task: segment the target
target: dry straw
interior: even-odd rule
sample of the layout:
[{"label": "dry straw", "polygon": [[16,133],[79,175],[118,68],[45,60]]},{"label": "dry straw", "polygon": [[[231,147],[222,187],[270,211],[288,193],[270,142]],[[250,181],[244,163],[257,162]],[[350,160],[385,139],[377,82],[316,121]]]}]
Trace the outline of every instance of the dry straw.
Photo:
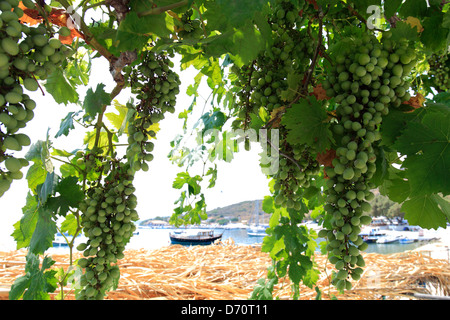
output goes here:
[{"label": "dry straw", "polygon": [[[121,277],[118,289],[109,293],[106,298],[117,300],[167,299],[184,299],[241,300],[249,298],[258,279],[265,277],[267,268],[271,263],[270,258],[257,246],[234,245],[231,241],[210,246],[185,247],[177,245],[170,246],[155,250],[129,250],[120,262]],[[327,262],[326,257],[319,254],[315,255],[315,263],[321,272],[317,284],[322,291],[322,299],[329,299],[335,295],[339,299],[412,299],[414,294],[426,294],[450,296],[450,264],[447,260],[433,259],[417,251],[410,251],[400,254],[383,255],[374,253],[364,254],[366,265],[364,273],[360,280],[354,282],[354,289],[339,295],[329,281],[333,267]],[[24,273],[25,250],[8,252],[0,252],[0,299],[7,299],[9,288],[16,278]],[[283,299],[288,299],[292,296],[289,280],[284,278],[274,289],[274,295]],[[68,268],[68,255],[59,255],[55,254],[51,257],[56,261],[55,267]],[[300,299],[315,299],[317,292],[302,285]],[[68,287],[65,291],[68,300],[75,298]]]}]

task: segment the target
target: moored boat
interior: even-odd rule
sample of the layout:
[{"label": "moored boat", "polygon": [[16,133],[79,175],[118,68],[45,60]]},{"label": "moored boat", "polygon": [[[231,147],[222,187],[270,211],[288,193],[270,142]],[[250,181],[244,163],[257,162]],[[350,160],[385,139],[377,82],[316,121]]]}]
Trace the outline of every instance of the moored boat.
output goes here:
[{"label": "moored boat", "polygon": [[380,244],[384,244],[397,242],[400,238],[400,236],[396,235],[386,235],[388,236],[383,236],[378,238],[376,242],[376,243]]},{"label": "moored boat", "polygon": [[169,234],[170,240],[172,244],[191,245],[208,245],[213,243],[216,241],[221,239],[222,233],[218,235],[215,235],[213,230],[203,230],[196,233],[191,233],[183,232],[179,233],[175,232]]}]

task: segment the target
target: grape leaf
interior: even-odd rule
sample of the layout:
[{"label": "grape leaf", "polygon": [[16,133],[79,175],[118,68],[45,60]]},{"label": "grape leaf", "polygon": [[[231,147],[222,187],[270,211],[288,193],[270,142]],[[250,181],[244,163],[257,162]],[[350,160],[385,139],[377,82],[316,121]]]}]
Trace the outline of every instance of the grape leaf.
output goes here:
[{"label": "grape leaf", "polygon": [[118,112],[118,114],[113,112],[106,113],[105,116],[118,131],[118,136],[122,133],[127,133],[127,128],[126,124],[130,119],[134,112],[132,108],[128,108],[125,106],[121,104],[116,100],[114,100],[113,103],[115,107],[115,108]]},{"label": "grape leaf", "polygon": [[83,108],[90,117],[94,118],[97,114],[101,112],[103,106],[111,104],[111,98],[109,94],[105,92],[104,87],[106,86],[102,83],[99,83],[96,88],[95,93],[90,87],[88,90],[83,104]]},{"label": "grape leaf", "polygon": [[431,17],[426,17],[422,23],[424,30],[420,38],[422,43],[428,48],[436,52],[442,49],[445,49],[447,37],[449,33],[449,29],[442,26],[443,20],[443,15],[442,13],[436,14]]},{"label": "grape leaf", "polygon": [[37,186],[38,185],[44,183],[44,182],[46,178],[47,172],[43,166],[41,161],[37,161],[30,166],[27,172],[26,177],[28,184],[28,188],[34,192]]},{"label": "grape leaf", "polygon": [[45,256],[42,262],[42,267],[40,268],[40,263],[39,256],[28,251],[26,258],[25,275],[17,278],[11,287],[9,294],[9,300],[19,300],[22,296],[24,300],[50,300],[50,297],[48,293],[54,292],[57,287],[57,280],[54,275],[58,272],[54,270],[48,270],[55,262],[51,257]]},{"label": "grape leaf", "polygon": [[403,1],[404,0],[391,0],[389,1],[384,1],[384,10],[386,18],[388,19],[390,18],[397,13],[399,8],[401,5]]},{"label": "grape leaf", "polygon": [[37,215],[38,205],[37,198],[30,193],[28,193],[26,199],[26,203],[22,210],[23,215],[21,219],[14,224],[14,230],[11,235],[17,243],[17,249],[28,247],[36,225],[37,219]]},{"label": "grape leaf", "polygon": [[399,15],[402,17],[406,18],[409,16],[418,17],[422,17],[426,14],[427,10],[427,0],[406,0],[402,5],[399,11]]},{"label": "grape leaf", "polygon": [[52,218],[52,215],[51,211],[43,207],[39,207],[37,211],[38,215],[36,226],[30,241],[30,251],[36,254],[43,254],[48,248],[52,247],[52,243],[57,232],[56,223]]},{"label": "grape leaf", "polygon": [[199,184],[200,181],[202,181],[202,178],[198,175],[191,177],[188,172],[179,172],[173,183],[173,187],[177,189],[181,189],[186,183],[188,186],[189,195],[196,195],[200,193],[201,187]]},{"label": "grape leaf", "polygon": [[412,194],[421,194],[428,195],[441,192],[445,195],[450,194],[450,184],[448,183],[450,168],[450,113],[433,112],[427,114],[423,117],[422,122],[410,122],[395,143],[398,151],[408,156],[402,166],[407,169],[407,176],[410,182]]},{"label": "grape leaf", "polygon": [[213,112],[212,111],[204,114],[200,117],[204,125],[204,127],[202,131],[204,134],[207,130],[211,130],[216,129],[220,130],[226,121],[226,115],[222,112],[219,110],[217,110]]},{"label": "grape leaf", "polygon": [[331,147],[333,140],[327,113],[325,109],[320,102],[318,102],[314,96],[310,96],[309,100],[303,99],[298,103],[293,105],[290,109],[288,109],[282,119],[282,123],[289,131],[287,137],[287,141],[291,144],[307,144],[315,147],[318,152],[323,152]]},{"label": "grape leaf", "polygon": [[46,178],[43,184],[38,185],[36,188],[36,192],[38,195],[40,204],[43,205],[46,203],[49,196],[53,195],[58,184],[59,177],[56,175],[54,171],[50,173],[47,173]]},{"label": "grape leaf", "polygon": [[70,130],[75,128],[73,124],[73,117],[75,114],[75,112],[69,112],[64,119],[61,120],[60,128],[56,134],[55,137],[56,138],[63,135],[67,136],[68,135]]},{"label": "grape leaf", "polygon": [[[448,205],[444,203],[445,201],[437,195],[434,194],[430,195],[424,195],[412,198],[404,202],[401,208],[405,213],[405,217],[411,225],[417,225],[423,228],[430,229],[436,229],[440,227],[445,228],[447,220],[450,220]],[[446,210],[444,211],[439,208],[440,204]]]},{"label": "grape leaf", "polygon": [[44,85],[47,91],[53,96],[54,100],[58,103],[63,103],[66,105],[69,103],[77,103],[79,99],[79,96],[76,90],[67,80],[65,76],[62,68],[58,68],[50,74],[49,74]]},{"label": "grape leaf", "polygon": [[204,18],[208,21],[207,28],[210,30],[217,30],[222,33],[244,25],[245,24],[254,17],[257,12],[261,12],[267,1],[263,0],[218,0],[214,1],[208,1],[204,4],[206,11],[204,14]]},{"label": "grape leaf", "polygon": [[61,224],[61,232],[65,233],[66,232],[70,235],[74,236],[78,229],[78,223],[76,217],[72,214],[67,214],[64,221]]},{"label": "grape leaf", "polygon": [[70,207],[74,208],[78,208],[78,204],[86,197],[77,183],[78,182],[78,178],[74,176],[70,176],[61,180],[56,187],[55,191],[59,193],[59,195],[48,199],[48,202],[46,207],[56,214],[62,216],[66,216],[67,212],[68,212]]}]

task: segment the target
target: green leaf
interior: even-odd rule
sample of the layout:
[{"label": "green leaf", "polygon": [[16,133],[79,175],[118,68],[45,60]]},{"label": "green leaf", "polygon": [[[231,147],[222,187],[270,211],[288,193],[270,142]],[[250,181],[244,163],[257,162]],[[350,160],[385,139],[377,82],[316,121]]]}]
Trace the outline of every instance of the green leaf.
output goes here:
[{"label": "green leaf", "polygon": [[46,178],[43,184],[38,185],[36,188],[37,193],[39,198],[40,205],[44,205],[46,202],[49,196],[53,195],[57,186],[59,178],[55,173],[54,171],[52,172],[47,174]]},{"label": "green leaf", "polygon": [[27,172],[26,177],[28,183],[28,187],[31,191],[35,192],[36,188],[39,184],[43,184],[46,178],[47,172],[44,168],[41,161],[37,161],[31,166],[30,166]]},{"label": "green leaf", "polygon": [[17,249],[28,247],[37,223],[38,215],[38,205],[37,198],[30,193],[28,193],[26,199],[26,203],[22,210],[23,216],[19,221],[14,224],[14,230],[12,236],[17,244]]},{"label": "green leaf", "polygon": [[58,68],[48,76],[44,85],[47,92],[49,92],[57,103],[63,103],[66,105],[69,103],[77,103],[79,99],[78,94],[76,90],[67,80],[63,72],[63,68]]},{"label": "green leaf", "polygon": [[40,207],[38,210],[38,218],[35,229],[31,238],[30,243],[30,251],[36,254],[43,254],[48,248],[52,247],[52,243],[57,232],[56,223],[52,218],[52,214],[50,210]]},{"label": "green leaf", "polygon": [[225,51],[227,52],[233,61],[233,63],[240,67],[254,60],[258,55],[268,44],[266,39],[271,39],[262,36],[261,32],[257,29],[253,23],[248,23],[240,28],[231,30],[225,33],[219,35],[212,38],[212,41],[205,45],[205,53],[214,57],[221,57]]},{"label": "green leaf", "polygon": [[287,140],[291,145],[300,144],[306,144],[315,147],[318,152],[322,152],[328,149],[330,149],[332,140],[332,133],[330,129],[327,112],[320,102],[317,101],[315,97],[310,97],[310,100],[302,99],[298,104],[294,104],[291,108],[287,110],[281,122],[289,131],[287,136]]},{"label": "green leaf", "polygon": [[50,300],[49,293],[54,292],[57,287],[57,280],[55,277],[57,271],[53,270],[47,270],[56,262],[47,256],[43,259],[41,268],[39,268],[40,265],[39,256],[28,251],[26,258],[27,261],[25,267],[26,274],[16,279],[11,288],[9,295],[9,300],[17,300],[23,297],[24,300]]},{"label": "green leaf", "polygon": [[204,125],[204,127],[202,131],[203,133],[208,130],[216,129],[220,130],[226,121],[226,115],[222,112],[219,110],[215,110],[217,111],[205,113],[201,117],[201,119]]},{"label": "green leaf", "polygon": [[207,176],[211,175],[211,179],[210,177],[208,188],[213,188],[215,185],[217,178],[217,164],[215,164],[214,168],[210,167],[205,175],[206,176]]},{"label": "green leaf", "polygon": [[417,26],[412,26],[408,23],[401,21],[397,22],[397,23],[395,28],[391,29],[392,31],[392,38],[391,36],[392,41],[397,41],[402,39],[406,39],[412,41],[416,41],[419,37]]},{"label": "green leaf", "polygon": [[403,1],[404,0],[391,0],[389,1],[384,1],[384,12],[387,19],[388,19],[397,13],[399,8]]},{"label": "green leaf", "polygon": [[408,156],[402,166],[407,169],[407,176],[410,182],[412,194],[418,194],[429,195],[435,193],[442,193],[446,195],[450,193],[450,187],[447,174],[450,170],[450,107],[445,114],[439,112],[429,113],[424,116],[421,123],[415,122],[410,122],[395,144],[398,151]]},{"label": "green leaf", "polygon": [[67,177],[61,180],[57,186],[56,191],[60,194],[62,198],[64,198],[71,207],[77,208],[79,203],[85,198],[84,192],[83,192],[81,187],[78,183],[78,177],[70,176],[72,177]]},{"label": "green leaf", "polygon": [[427,1],[429,0],[406,0],[402,5],[400,9],[399,14],[400,16],[406,18],[410,16],[415,17],[424,17],[427,11]]},{"label": "green leaf", "polygon": [[70,208],[78,208],[79,203],[85,198],[84,192],[81,190],[81,186],[77,183],[79,179],[75,176],[70,176],[61,180],[56,187],[55,191],[59,193],[59,196],[49,198],[46,207],[52,211],[52,212],[61,216],[66,216],[66,215]]},{"label": "green leaf", "polygon": [[449,29],[442,27],[443,19],[443,15],[441,12],[440,14],[436,14],[431,17],[427,17],[423,19],[422,25],[424,29],[420,38],[422,43],[428,48],[434,52],[445,49],[447,42],[447,37],[449,33]]},{"label": "green leaf", "polygon": [[208,21],[207,28],[210,30],[217,30],[222,33],[244,25],[250,20],[252,20],[256,13],[261,12],[267,1],[263,0],[218,0],[214,1],[208,1],[204,4],[206,11],[204,14],[204,18]]},{"label": "green leaf", "polygon": [[61,224],[61,232],[64,233],[66,232],[70,235],[75,236],[75,234],[77,231],[78,227],[78,223],[76,218],[75,215],[71,214],[67,214],[64,221]]},{"label": "green leaf", "polygon": [[[446,228],[446,221],[450,219],[448,208],[448,203],[444,204],[442,199],[437,195],[423,195],[421,196],[415,197],[405,201],[401,208],[405,213],[405,217],[411,225],[416,225],[426,229],[438,229],[439,227]],[[444,205],[444,207],[446,214],[439,208],[439,205]]]},{"label": "green leaf", "polygon": [[47,172],[52,172],[54,168],[53,164],[50,158],[50,152],[49,150],[52,145],[47,133],[47,137],[46,141],[38,140],[36,143],[32,144],[30,148],[24,157],[29,161],[38,162],[42,163]]},{"label": "green leaf", "polygon": [[105,113],[106,118],[110,121],[113,126],[118,130],[118,135],[120,135],[127,132],[127,127],[126,125],[134,113],[134,110],[125,106],[121,104],[116,100],[114,100],[113,103],[115,108],[118,112],[118,114],[113,112]]},{"label": "green leaf", "polygon": [[101,112],[103,106],[111,104],[111,99],[109,94],[105,92],[104,87],[106,86],[102,83],[99,83],[96,88],[95,92],[93,92],[91,87],[87,92],[84,101],[83,108],[90,117],[95,118],[96,115]]},{"label": "green leaf", "polygon": [[56,134],[55,137],[56,138],[63,135],[67,136],[68,135],[70,130],[75,128],[73,124],[73,116],[77,114],[76,112],[69,112],[64,119],[61,120],[60,128]]},{"label": "green leaf", "polygon": [[272,196],[265,196],[262,203],[262,210],[267,213],[270,214],[274,213],[275,211],[274,204],[274,200]]},{"label": "green leaf", "polygon": [[201,187],[199,184],[200,181],[202,181],[202,178],[198,175],[191,177],[188,172],[179,172],[173,183],[173,188],[180,189],[187,183],[188,187],[189,195],[196,195],[200,193]]}]

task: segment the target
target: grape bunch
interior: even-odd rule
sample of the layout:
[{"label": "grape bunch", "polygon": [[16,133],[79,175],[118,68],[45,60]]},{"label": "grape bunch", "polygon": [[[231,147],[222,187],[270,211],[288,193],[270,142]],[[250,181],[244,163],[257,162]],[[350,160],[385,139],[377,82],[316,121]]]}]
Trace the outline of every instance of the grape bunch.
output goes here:
[{"label": "grape bunch", "polygon": [[[280,170],[272,176],[275,181],[274,186],[274,200],[276,205],[299,211],[302,205],[302,194],[304,189],[309,187],[313,178],[320,172],[320,166],[311,152],[310,147],[303,145],[290,146],[285,142],[281,150],[284,156],[279,163]],[[289,158],[285,158],[287,154]]]},{"label": "grape bunch", "polygon": [[203,36],[203,30],[200,19],[192,19],[193,11],[192,9],[188,9],[182,16],[179,22],[180,26],[180,30],[177,34],[179,38],[184,39],[199,39]]},{"label": "grape bunch", "polygon": [[[15,158],[13,152],[21,151],[23,147],[29,146],[31,142],[28,135],[17,132],[26,126],[27,122],[33,118],[36,104],[24,90],[35,91],[39,88],[37,79],[44,79],[62,63],[70,52],[59,40],[48,35],[48,31],[45,26],[29,27],[18,20],[23,16],[24,12],[19,6],[19,0],[0,0],[0,135],[0,164],[4,165],[0,169],[0,197],[6,192],[14,179],[21,179],[23,175],[21,168],[28,166],[28,161],[23,158]],[[25,5],[34,6],[33,2],[25,1]]]},{"label": "grape bunch", "polygon": [[430,66],[429,74],[430,74],[436,87],[440,91],[448,91],[450,88],[450,60],[447,52],[441,55],[433,54],[428,61]]},{"label": "grape bunch", "polygon": [[173,64],[169,59],[169,56],[164,54],[156,54],[150,51],[145,51],[143,55],[142,61],[138,66],[128,70],[132,92],[137,94],[139,101],[132,116],[128,124],[128,145],[126,153],[132,169],[136,171],[141,170],[148,171],[148,166],[147,162],[152,161],[153,157],[152,153],[154,145],[149,139],[153,138],[156,134],[151,126],[164,119],[164,113],[168,112],[172,113],[175,111],[176,97],[179,92],[179,86],[181,82],[177,73],[172,70]]},{"label": "grape bunch", "polygon": [[134,194],[135,189],[132,183],[134,177],[128,166],[116,161],[110,161],[111,172],[104,180],[103,186],[100,182],[88,189],[86,199],[80,204],[80,209],[83,213],[81,223],[84,233],[88,239],[86,243],[81,243],[77,246],[78,250],[83,252],[83,258],[79,259],[78,265],[86,270],[80,280],[82,288],[79,294],[79,299],[102,299],[113,283],[119,276],[119,270],[115,263],[124,257],[124,250],[136,227],[134,223],[139,217],[135,208],[138,200]]},{"label": "grape bunch", "polygon": [[267,20],[272,30],[273,45],[258,56],[252,63],[241,68],[233,66],[232,71],[236,76],[233,85],[242,89],[237,95],[239,100],[239,119],[246,119],[251,112],[258,114],[260,107],[265,108],[269,113],[289,103],[298,94],[290,89],[295,81],[299,83],[308,67],[314,52],[315,44],[305,28],[301,28],[304,18],[299,14],[304,6],[304,2],[294,5],[291,1],[283,0],[277,0],[272,8],[272,13]]},{"label": "grape bunch", "polygon": [[330,221],[318,235],[328,240],[327,249],[330,255],[329,259],[338,270],[333,282],[339,290],[351,288],[350,277],[356,280],[360,277],[365,264],[360,252],[366,249],[367,245],[359,235],[362,226],[370,223],[371,219],[366,213],[372,209],[369,202],[374,196],[371,190],[374,186],[370,180],[376,170],[376,145],[380,139],[379,126],[391,107],[398,107],[404,101],[409,100],[409,85],[404,78],[409,75],[416,61],[415,53],[406,40],[391,41],[391,32],[387,31],[383,35],[380,43],[373,34],[357,39],[349,39],[343,49],[335,57],[335,63],[323,84],[329,97],[334,97],[337,103],[336,120],[332,127],[337,145],[336,158],[332,160],[332,167],[326,167],[327,181],[325,210]]}]

